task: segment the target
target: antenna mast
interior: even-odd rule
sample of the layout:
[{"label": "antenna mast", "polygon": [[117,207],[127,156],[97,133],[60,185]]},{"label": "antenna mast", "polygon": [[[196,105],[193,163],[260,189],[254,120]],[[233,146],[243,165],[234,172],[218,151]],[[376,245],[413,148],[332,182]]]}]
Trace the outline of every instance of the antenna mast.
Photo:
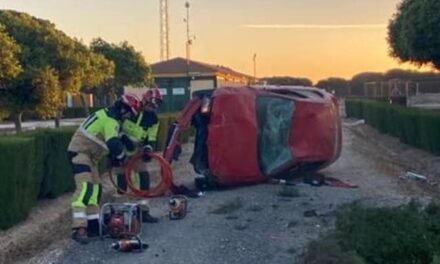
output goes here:
[{"label": "antenna mast", "polygon": [[161,61],[165,60],[169,60],[169,33],[168,12],[168,0],[160,0],[160,59]]}]

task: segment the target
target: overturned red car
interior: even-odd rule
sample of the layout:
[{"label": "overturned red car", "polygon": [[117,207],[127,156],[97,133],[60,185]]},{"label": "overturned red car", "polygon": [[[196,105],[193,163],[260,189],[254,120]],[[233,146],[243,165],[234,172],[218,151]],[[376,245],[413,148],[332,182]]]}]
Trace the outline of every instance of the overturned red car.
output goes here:
[{"label": "overturned red car", "polygon": [[164,155],[170,163],[177,156],[179,147],[178,137],[181,132],[191,126],[195,127],[196,131],[194,149],[191,161],[196,172],[204,175],[217,184],[226,186],[264,182],[272,178],[281,178],[290,176],[298,172],[315,171],[325,167],[332,163],[339,157],[341,150],[341,123],[337,99],[331,94],[316,88],[290,86],[264,87],[248,87],[227,87],[195,92],[192,99],[187,105],[169,133],[168,142]]}]

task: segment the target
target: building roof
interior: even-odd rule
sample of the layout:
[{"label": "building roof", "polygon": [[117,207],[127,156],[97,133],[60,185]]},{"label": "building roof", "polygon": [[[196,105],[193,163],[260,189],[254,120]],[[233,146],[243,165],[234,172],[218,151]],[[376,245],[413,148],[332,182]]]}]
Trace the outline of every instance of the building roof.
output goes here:
[{"label": "building roof", "polygon": [[186,75],[188,70],[190,75],[229,75],[244,78],[253,78],[252,76],[235,71],[227,67],[218,65],[214,65],[206,63],[190,60],[188,66],[185,58],[177,57],[172,59],[156,63],[151,65],[153,76],[161,76],[165,75],[169,76],[174,75]]}]

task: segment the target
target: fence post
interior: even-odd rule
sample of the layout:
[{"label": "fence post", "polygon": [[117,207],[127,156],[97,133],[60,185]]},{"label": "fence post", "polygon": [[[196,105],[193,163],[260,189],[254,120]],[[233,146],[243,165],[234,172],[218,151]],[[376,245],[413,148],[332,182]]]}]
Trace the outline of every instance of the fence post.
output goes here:
[{"label": "fence post", "polygon": [[409,95],[409,83],[407,80],[405,83],[405,88],[406,96],[408,99]]}]

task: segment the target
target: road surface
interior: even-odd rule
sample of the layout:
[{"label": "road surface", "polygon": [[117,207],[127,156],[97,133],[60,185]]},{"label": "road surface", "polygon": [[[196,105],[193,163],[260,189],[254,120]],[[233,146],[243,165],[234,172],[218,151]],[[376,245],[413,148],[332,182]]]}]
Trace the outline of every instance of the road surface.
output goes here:
[{"label": "road surface", "polygon": [[[160,216],[160,222],[155,224],[145,224],[142,237],[150,247],[142,253],[120,253],[110,248],[111,240],[102,241],[97,240],[87,245],[79,245],[66,238],[33,259],[28,263],[89,264],[97,263],[116,264],[166,263],[171,264],[224,264],[229,263],[252,264],[265,263],[292,264],[310,241],[316,239],[333,225],[337,209],[344,205],[357,201],[373,206],[391,206],[401,204],[421,195],[407,190],[405,186],[412,183],[404,182],[381,166],[378,162],[365,155],[362,149],[375,147],[353,135],[350,129],[344,128],[344,142],[342,154],[337,162],[323,171],[325,175],[358,185],[357,189],[329,187],[313,187],[302,183],[295,186],[299,197],[286,197],[278,195],[283,186],[267,184],[236,188],[228,190],[207,192],[204,197],[189,200],[189,213],[183,220],[171,221],[167,218],[167,198],[159,198],[151,201],[153,214]],[[194,174],[186,162],[190,155],[187,155],[175,165],[175,177],[181,182],[190,183]],[[238,204],[237,209],[223,214],[215,214],[211,212],[225,204]]]}]

